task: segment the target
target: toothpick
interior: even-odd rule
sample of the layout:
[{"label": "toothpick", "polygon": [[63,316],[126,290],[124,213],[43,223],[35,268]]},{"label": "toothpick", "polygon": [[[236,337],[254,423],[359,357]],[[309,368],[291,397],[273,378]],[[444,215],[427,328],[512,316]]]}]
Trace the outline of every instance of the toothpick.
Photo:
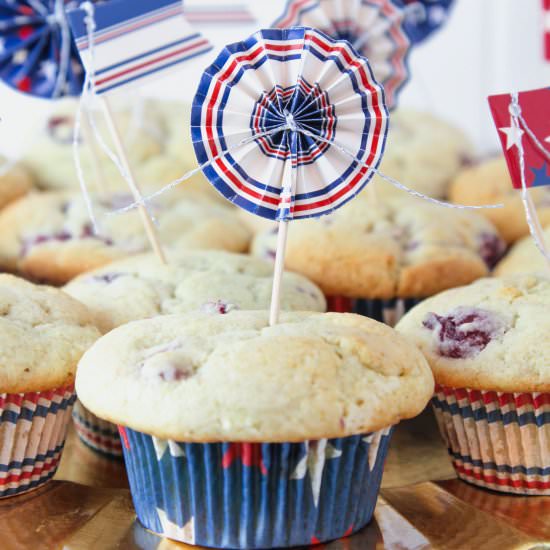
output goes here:
[{"label": "toothpick", "polygon": [[[124,145],[117,127],[107,98],[103,97],[100,100],[109,130],[112,136],[116,151],[124,169],[129,177],[128,183],[135,201],[142,201],[143,197],[132,171]],[[167,264],[165,255],[160,243],[157,231],[146,209],[144,204],[140,202],[139,210],[145,230],[151,245],[155,253],[162,264]]]},{"label": "toothpick", "polygon": [[[286,253],[286,247],[289,221],[284,220],[279,221],[273,284],[269,322],[270,326],[278,324],[280,313],[281,291]],[[283,176],[283,192],[280,198],[291,200],[291,195],[293,188],[293,171],[292,160],[288,159],[285,164]]]}]

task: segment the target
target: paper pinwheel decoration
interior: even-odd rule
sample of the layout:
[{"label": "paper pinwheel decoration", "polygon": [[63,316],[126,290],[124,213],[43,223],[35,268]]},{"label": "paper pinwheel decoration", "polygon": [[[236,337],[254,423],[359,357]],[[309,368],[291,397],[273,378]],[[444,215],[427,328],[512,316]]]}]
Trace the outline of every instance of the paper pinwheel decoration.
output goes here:
[{"label": "paper pinwheel decoration", "polygon": [[[288,30],[262,30],[243,42],[227,46],[204,74],[194,101],[192,113],[192,136],[198,160],[206,176],[227,199],[252,213],[275,220],[288,220],[322,215],[334,210],[355,196],[369,181],[383,154],[388,123],[382,87],[377,83],[367,62],[347,42],[334,40],[314,29],[297,28]],[[284,177],[285,167],[293,166],[291,181]],[[353,154],[353,159],[341,151],[340,146]]]},{"label": "paper pinwheel decoration", "polygon": [[197,158],[207,178],[228,200],[253,213],[280,222],[270,323],[277,323],[279,309],[279,291],[283,268],[287,226],[290,220],[327,214],[353,198],[370,180],[383,155],[388,122],[382,86],[375,80],[367,60],[359,55],[347,41],[335,41],[316,29],[295,28],[283,30],[262,30],[245,41],[227,46],[203,75],[192,108],[192,135]]},{"label": "paper pinwheel decoration", "polygon": [[368,59],[376,78],[384,87],[386,95],[386,102],[389,108],[395,107],[398,93],[406,82],[409,74],[407,63],[407,59],[411,44],[405,28],[406,8],[397,0],[288,0],[284,13],[272,26],[279,28],[290,28],[296,26],[305,26],[317,29],[337,40],[347,40],[360,54]]},{"label": "paper pinwheel decoration", "polygon": [[413,43],[419,43],[423,41],[445,24],[449,16],[454,0],[400,0],[406,7],[406,28]]},{"label": "paper pinwheel decoration", "polygon": [[0,79],[19,91],[47,99],[70,95],[77,96],[81,94],[84,77],[84,71],[66,19],[66,10],[78,4],[73,0],[0,0]]}]

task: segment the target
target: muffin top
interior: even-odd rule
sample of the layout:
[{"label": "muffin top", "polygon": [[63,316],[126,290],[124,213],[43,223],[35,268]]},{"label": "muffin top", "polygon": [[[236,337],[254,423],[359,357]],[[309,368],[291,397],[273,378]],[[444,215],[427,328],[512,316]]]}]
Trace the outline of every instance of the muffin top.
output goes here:
[{"label": "muffin top", "polygon": [[7,164],[5,159],[0,159],[0,210],[13,201],[24,195],[32,189],[34,182],[33,178],[29,172],[20,164],[14,164],[12,167]]},{"label": "muffin top", "polygon": [[92,323],[91,316],[86,307],[59,290],[44,286],[37,286],[16,277],[4,274],[0,276],[0,393],[13,393],[43,391],[65,386],[73,383],[77,364],[82,355],[100,335],[98,330]]},{"label": "muffin top", "polygon": [[[482,205],[487,204],[503,204],[503,208],[482,210],[481,214],[493,223],[503,238],[508,243],[512,243],[525,236],[530,232],[525,217],[525,213],[519,190],[513,188],[509,172],[503,156],[487,160],[477,165],[463,170],[452,183],[450,189],[450,197],[453,202],[460,204]],[[529,190],[537,209],[542,225],[550,225],[550,187],[540,187]]]},{"label": "muffin top", "polygon": [[[93,314],[98,327],[105,332],[130,321],[147,318],[162,314],[186,313],[191,311],[226,312],[235,309],[253,310],[268,309],[270,304],[273,275],[273,268],[270,263],[250,256],[214,251],[197,251],[169,255],[169,265],[162,265],[153,254],[142,255],[116,262],[81,276],[69,283],[64,290],[87,306]],[[322,292],[304,277],[294,273],[285,273],[281,293],[281,309],[295,311],[326,311],[326,305]]]},{"label": "muffin top", "polygon": [[[47,119],[23,158],[23,162],[32,172],[41,188],[51,190],[78,190],[78,183],[73,155],[73,131],[78,101],[72,97],[56,101],[56,109]],[[138,105],[130,108],[115,105],[114,114],[118,129],[123,137],[129,161],[139,181],[143,184],[148,182],[141,179],[140,169],[143,162],[162,153],[163,149],[163,131],[162,126],[155,117],[148,116],[146,103],[142,107]],[[105,184],[109,191],[125,189],[126,185],[117,168],[98,146],[98,153],[102,171],[105,176]],[[87,140],[89,134],[81,133],[79,150],[82,167],[91,186],[97,183],[93,179],[95,174],[94,163],[95,159]],[[114,148],[102,113],[96,111],[95,122],[101,135],[112,151]]]},{"label": "muffin top", "polygon": [[367,318],[350,314],[284,313],[278,326],[269,327],[267,312],[233,311],[225,315],[206,313],[164,316],[130,323],[114,330],[102,338],[88,351],[80,362],[77,377],[77,391],[84,406],[102,418],[165,439],[194,442],[287,442],[340,437],[382,429],[421,412],[433,393],[433,377],[422,354],[389,327]]},{"label": "muffin top", "polygon": [[[367,193],[363,192],[351,202],[330,215],[317,219],[301,220],[293,224],[289,231],[286,264],[286,268],[303,274],[320,286],[326,295],[374,299],[404,298],[429,296],[445,289],[469,283],[488,274],[488,270],[501,256],[504,246],[493,226],[482,217],[470,211],[454,210],[431,205],[417,199],[379,200],[374,203]],[[275,257],[277,229],[257,234],[253,242],[253,253],[266,259]]]},{"label": "muffin top", "polygon": [[[472,145],[462,131],[448,123],[428,113],[405,109],[398,109],[391,118],[385,153],[379,169],[383,173],[423,193],[435,198],[446,198],[450,181],[472,157]],[[379,193],[383,196],[397,196],[401,192],[374,175],[373,181],[379,186]]]},{"label": "muffin top", "polygon": [[[516,243],[509,251],[506,255],[497,265],[494,272],[495,276],[505,276],[522,273],[550,273],[550,267],[548,263],[536,246],[532,236],[528,235]],[[545,242],[550,246],[550,226],[544,232]]]},{"label": "muffin top", "polygon": [[508,392],[550,392],[550,317],[548,313],[550,306],[550,277],[539,275],[518,275],[504,278],[484,279],[465,287],[447,291],[424,301],[408,313],[397,325],[397,330],[406,336],[421,349],[433,370],[436,382],[449,387]]},{"label": "muffin top", "polygon": [[[105,214],[132,202],[130,195],[126,193],[108,194],[94,200],[94,209],[100,224],[100,235],[95,235],[81,194],[58,192],[29,195],[10,205],[0,213],[0,268],[21,273],[30,278],[55,284],[62,284],[84,272],[101,266],[111,261],[149,250],[150,246],[137,211],[111,216]],[[150,205],[150,211],[158,220],[158,233],[162,244],[185,249],[217,249],[241,252],[247,248],[250,237],[249,232],[239,220],[234,210],[206,201],[170,197],[164,195]]]}]

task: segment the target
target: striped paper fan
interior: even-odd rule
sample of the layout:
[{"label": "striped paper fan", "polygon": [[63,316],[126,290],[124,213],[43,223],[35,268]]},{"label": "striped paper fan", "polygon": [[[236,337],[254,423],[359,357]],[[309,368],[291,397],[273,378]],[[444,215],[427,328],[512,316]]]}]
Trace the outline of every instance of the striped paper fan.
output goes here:
[{"label": "striped paper fan", "polygon": [[[324,215],[345,204],[368,183],[384,152],[388,120],[383,88],[375,79],[368,61],[357,53],[348,42],[334,40],[315,29],[295,28],[288,30],[262,30],[244,41],[227,46],[204,74],[194,101],[192,113],[192,136],[198,160],[210,182],[228,199],[238,206],[262,217],[282,221]],[[288,162],[292,163],[292,186],[282,189]],[[354,158],[342,152],[342,147],[352,154]]]}]

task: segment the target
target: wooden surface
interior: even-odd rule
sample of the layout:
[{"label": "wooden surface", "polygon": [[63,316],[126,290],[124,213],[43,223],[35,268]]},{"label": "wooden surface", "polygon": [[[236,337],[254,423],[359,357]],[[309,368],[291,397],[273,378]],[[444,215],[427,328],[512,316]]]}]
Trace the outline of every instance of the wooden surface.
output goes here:
[{"label": "wooden surface", "polygon": [[[446,451],[442,445],[431,413],[424,413],[420,418],[400,425],[393,439],[374,521],[365,529],[351,538],[318,547],[333,550],[368,550],[372,549],[417,550],[430,548],[450,550],[482,550],[550,549],[550,498],[505,496],[473,487],[455,479]],[[72,432],[69,438],[62,463],[55,480],[44,487],[26,495],[0,501],[0,549],[5,550],[151,550],[192,548],[185,545],[161,539],[142,528],[136,520],[122,464],[104,459],[83,446]]]}]

